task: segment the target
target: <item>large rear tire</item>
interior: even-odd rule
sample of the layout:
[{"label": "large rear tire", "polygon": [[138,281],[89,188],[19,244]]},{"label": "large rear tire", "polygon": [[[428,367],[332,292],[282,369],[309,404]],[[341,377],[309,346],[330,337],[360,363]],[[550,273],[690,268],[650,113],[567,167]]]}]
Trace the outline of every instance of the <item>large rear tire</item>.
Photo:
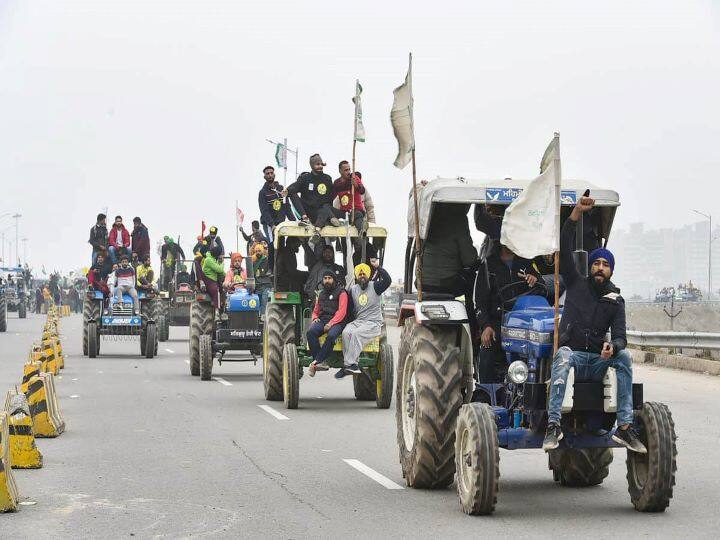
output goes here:
[{"label": "large rear tire", "polygon": [[189,330],[190,373],[194,376],[200,375],[200,358],[199,339],[201,335],[209,335],[213,332],[214,315],[214,311],[211,303],[202,301],[194,300],[191,306],[191,314]]},{"label": "large rear tire", "polygon": [[292,305],[269,303],[266,308],[263,338],[263,376],[265,399],[271,401],[280,401],[284,399],[283,384],[283,351],[286,344],[291,343],[295,344],[295,323]]},{"label": "large rear tire", "polygon": [[298,361],[297,349],[295,343],[287,343],[283,350],[283,388],[284,402],[287,409],[297,409],[299,398],[299,384],[300,370]]},{"label": "large rear tire", "polygon": [[457,326],[425,326],[415,323],[414,319],[407,319],[403,330],[398,367],[398,382],[396,390],[396,419],[400,461],[407,485],[416,488],[444,488],[452,483],[455,471],[454,450],[456,420],[462,403],[463,374],[460,359],[460,351],[457,345]]},{"label": "large rear tire", "polygon": [[7,328],[7,307],[6,300],[4,296],[4,291],[0,291],[0,332],[6,332]]},{"label": "large rear tire", "polygon": [[455,450],[455,462],[457,473],[457,490],[461,508],[467,515],[488,515],[494,511],[496,503],[499,484],[499,450],[497,428],[492,410],[489,405],[477,402],[465,405],[461,408],[457,419]]},{"label": "large rear tire", "polygon": [[213,359],[212,342],[211,335],[206,334],[199,336],[199,356],[200,378],[201,380],[206,381],[211,380],[212,376]]},{"label": "large rear tire", "polygon": [[160,314],[158,317],[156,322],[158,330],[158,339],[160,342],[164,342],[168,341],[169,337],[169,324],[165,314]]},{"label": "large rear tire", "polygon": [[353,385],[355,398],[360,401],[374,401],[376,398],[376,385],[369,375],[363,372],[359,374],[353,375]]},{"label": "large rear tire", "polygon": [[628,488],[632,502],[636,510],[643,512],[663,512],[669,505],[675,483],[677,449],[676,444],[676,436],[671,412],[665,404],[647,401],[640,410],[635,412],[635,423],[638,429],[640,439],[647,449],[647,454],[641,454],[628,450],[626,459]]},{"label": "large rear tire", "polygon": [[18,315],[20,319],[25,319],[27,316],[27,310],[24,301],[18,306]]},{"label": "large rear tire", "polygon": [[100,302],[85,297],[83,305],[83,354],[88,356],[88,323],[91,319],[96,321],[99,319],[101,306]]},{"label": "large rear tire", "polygon": [[553,450],[548,454],[549,467],[553,472],[553,478],[564,486],[573,487],[585,487],[601,484],[609,473],[609,467],[613,460],[613,448],[587,448],[585,449],[559,449]]},{"label": "large rear tire", "polygon": [[146,337],[144,346],[141,350],[141,354],[143,354],[146,358],[151,359],[155,356],[157,349],[157,327],[153,322],[147,325],[145,331]]},{"label": "large rear tire", "polygon": [[386,342],[382,340],[381,345],[379,364],[380,378],[375,382],[376,386],[376,404],[379,409],[388,409],[391,405],[394,387],[394,363],[392,347]]},{"label": "large rear tire", "polygon": [[99,336],[96,322],[89,322],[87,325],[88,358],[96,358],[98,354],[99,350]]}]

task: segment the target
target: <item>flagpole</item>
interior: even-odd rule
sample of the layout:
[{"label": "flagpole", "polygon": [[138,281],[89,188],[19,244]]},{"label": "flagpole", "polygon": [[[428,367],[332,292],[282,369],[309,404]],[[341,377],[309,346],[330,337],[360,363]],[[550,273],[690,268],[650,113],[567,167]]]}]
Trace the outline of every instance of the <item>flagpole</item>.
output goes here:
[{"label": "flagpole", "polygon": [[411,156],[412,160],[413,192],[414,207],[415,237],[416,269],[417,280],[418,302],[422,302],[422,263],[420,254],[421,250],[421,243],[419,227],[419,213],[417,195],[416,164],[415,148],[413,147]]},{"label": "flagpole", "polygon": [[559,346],[559,323],[560,319],[559,308],[559,291],[560,287],[559,282],[560,250],[559,236],[560,232],[561,220],[561,170],[559,142],[559,133],[557,132],[553,135],[558,139],[556,156],[554,165],[555,177],[555,195],[557,203],[556,208],[556,223],[558,238],[558,248],[554,254],[554,332],[553,345],[554,353],[557,353]]},{"label": "flagpole", "polygon": [[284,164],[284,172],[283,185],[285,186],[287,182],[286,183],[287,177],[287,138],[284,138],[283,147],[283,151],[285,155]]},{"label": "flagpole", "polygon": [[239,231],[238,210],[238,200],[236,200],[236,210],[235,214],[236,220],[236,252],[239,252]]}]

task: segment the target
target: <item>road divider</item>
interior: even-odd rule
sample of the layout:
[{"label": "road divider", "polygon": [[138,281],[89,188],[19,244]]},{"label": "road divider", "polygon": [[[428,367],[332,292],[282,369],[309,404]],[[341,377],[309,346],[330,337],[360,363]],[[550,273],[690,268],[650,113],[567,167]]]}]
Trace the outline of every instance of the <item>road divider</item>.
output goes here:
[{"label": "road divider", "polygon": [[60,413],[54,386],[54,376],[50,373],[42,373],[30,378],[27,395],[36,436],[52,438],[60,435],[65,430],[65,423]]},{"label": "road divider", "polygon": [[16,469],[34,469],[41,468],[43,464],[43,457],[36,445],[32,420],[27,399],[24,394],[14,389],[7,393],[4,409],[9,419],[9,450],[11,466]]},{"label": "road divider", "polygon": [[4,512],[15,511],[18,509],[19,494],[12,471],[9,450],[9,415],[4,411],[0,413],[0,511]]}]

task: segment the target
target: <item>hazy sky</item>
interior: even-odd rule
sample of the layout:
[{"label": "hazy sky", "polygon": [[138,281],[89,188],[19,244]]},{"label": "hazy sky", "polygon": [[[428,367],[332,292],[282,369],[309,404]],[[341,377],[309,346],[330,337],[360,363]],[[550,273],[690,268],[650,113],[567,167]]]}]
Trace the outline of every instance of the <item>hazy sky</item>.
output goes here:
[{"label": "hazy sky", "polygon": [[[108,205],[110,215],[141,216],[150,228],[153,245],[162,234],[195,238],[201,219],[218,226],[226,244],[234,247],[234,199],[249,217],[255,217],[263,166],[273,161],[274,149],[264,139],[283,139],[300,147],[300,170],[307,170],[307,156],[319,151],[328,164],[326,171],[336,178],[338,162],[351,155],[354,80],[361,79],[367,142],[358,147],[358,167],[376,202],[378,219],[390,229],[392,240],[387,265],[395,278],[401,274],[410,168],[400,171],[391,166],[397,149],[389,122],[392,91],[405,77],[408,50],[413,52],[417,162],[420,177],[533,177],[553,131],[561,131],[563,176],[582,178],[620,191],[622,203],[617,224],[644,221],[651,227],[696,221],[691,207],[720,215],[717,198],[720,193],[720,4],[711,1],[581,2],[574,1],[364,2],[303,1],[18,1],[0,0],[0,213],[20,211],[20,236],[27,237],[30,265],[68,269],[84,266],[89,258],[88,232],[98,211]],[[0,231],[12,225],[11,219],[1,218]]]}]

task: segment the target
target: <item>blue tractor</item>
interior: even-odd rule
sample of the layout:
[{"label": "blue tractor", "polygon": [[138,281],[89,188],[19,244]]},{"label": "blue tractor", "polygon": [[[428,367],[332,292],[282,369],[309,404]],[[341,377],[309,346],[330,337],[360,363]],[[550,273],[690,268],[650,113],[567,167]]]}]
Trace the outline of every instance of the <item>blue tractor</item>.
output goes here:
[{"label": "blue tractor", "polygon": [[[436,293],[424,294],[420,302],[412,291],[414,268],[414,234],[411,226],[407,250],[405,284],[400,320],[403,330],[399,354],[397,396],[398,443],[403,474],[409,487],[444,488],[455,480],[462,510],[469,514],[491,514],[494,510],[498,494],[500,449],[540,449],[547,424],[547,396],[553,356],[554,310],[537,290],[512,293],[502,298],[503,304],[512,306],[502,314],[501,344],[507,365],[500,380],[481,384],[474,375],[476,354],[470,330],[471,319],[464,302],[448,294]],[[575,382],[572,369],[563,402],[562,425],[564,436],[559,448],[547,454],[554,480],[565,486],[599,485],[607,475],[616,444],[612,439],[617,401],[617,383],[614,370],[609,369],[602,383]],[[633,384],[634,425],[648,451],[647,455],[627,451],[627,474],[630,498],[636,510],[647,512],[664,511],[672,497],[676,467],[676,440],[672,416],[664,403],[644,402],[642,384]],[[438,180],[426,184],[419,197],[419,226],[421,238],[428,238],[432,225],[432,214],[435,204],[509,204],[528,183],[519,181],[472,182],[464,179]],[[597,205],[591,226],[603,242],[607,240],[619,199],[614,191],[591,188]],[[586,188],[586,182],[563,182],[561,215],[565,217]],[[582,262],[582,245],[577,258]]]},{"label": "blue tractor", "polygon": [[[254,290],[254,281],[251,277],[246,283],[238,283],[233,292],[228,293],[224,312],[217,321],[214,309],[207,292],[197,290],[190,311],[190,337],[189,342],[191,375],[200,376],[201,380],[208,380],[212,379],[213,359],[221,366],[223,361],[240,362],[251,361],[255,363],[262,352],[263,322],[260,315],[260,296]],[[248,274],[253,273],[249,262]],[[227,355],[231,351],[235,354]]]},{"label": "blue tractor", "polygon": [[108,305],[101,291],[89,288],[85,296],[83,308],[83,353],[91,358],[96,358],[100,351],[100,340],[101,336],[114,340],[140,338],[140,354],[148,358],[152,358],[157,355],[158,345],[158,337],[155,319],[158,306],[158,301],[154,293],[147,293],[143,291],[138,291],[141,309],[139,315],[134,314],[132,298],[126,293],[123,297],[123,302],[112,302]]}]

